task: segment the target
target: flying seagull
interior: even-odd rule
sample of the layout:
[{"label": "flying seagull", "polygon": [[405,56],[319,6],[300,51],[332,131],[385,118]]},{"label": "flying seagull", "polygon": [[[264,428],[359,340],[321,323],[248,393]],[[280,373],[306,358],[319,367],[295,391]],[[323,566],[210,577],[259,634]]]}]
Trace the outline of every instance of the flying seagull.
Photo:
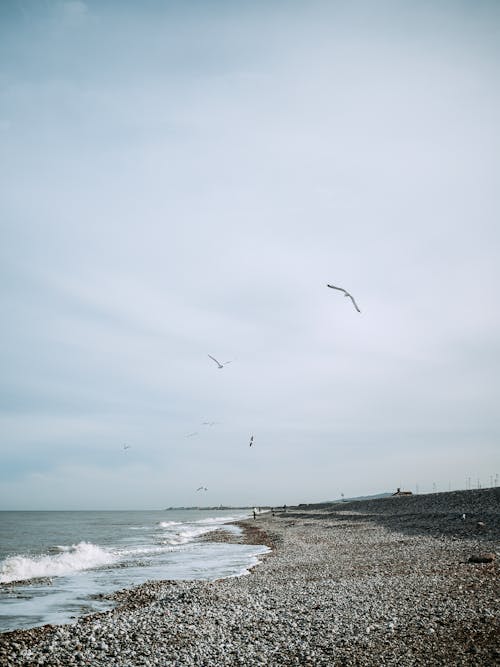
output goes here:
[{"label": "flying seagull", "polygon": [[254,439],[254,437],[255,436],[251,435],[250,442],[249,441],[249,446],[252,447]]},{"label": "flying seagull", "polygon": [[123,448],[125,451],[131,448],[131,446],[126,444],[125,445],[124,443]]},{"label": "flying seagull", "polygon": [[204,421],[206,422],[202,422],[202,425],[210,426],[210,427],[214,425],[218,424],[218,422],[212,421]]},{"label": "flying seagull", "polygon": [[328,287],[334,289],[338,290],[343,292],[345,297],[349,297],[351,300],[355,308],[358,312],[361,312],[356,303],[352,295],[348,292],[345,289],[328,284],[327,285]]},{"label": "flying seagull", "polygon": [[198,435],[198,432],[193,432],[186,434],[185,438],[186,437],[193,437]]},{"label": "flying seagull", "polygon": [[203,486],[199,486],[201,487],[198,487],[196,491],[197,491],[197,492],[202,490],[204,491],[208,491],[208,488]]},{"label": "flying seagull", "polygon": [[215,358],[209,354],[208,353],[209,358],[211,358],[217,365],[219,369],[221,369],[226,365],[230,363],[231,363],[231,361],[227,361],[222,363],[220,362]]}]

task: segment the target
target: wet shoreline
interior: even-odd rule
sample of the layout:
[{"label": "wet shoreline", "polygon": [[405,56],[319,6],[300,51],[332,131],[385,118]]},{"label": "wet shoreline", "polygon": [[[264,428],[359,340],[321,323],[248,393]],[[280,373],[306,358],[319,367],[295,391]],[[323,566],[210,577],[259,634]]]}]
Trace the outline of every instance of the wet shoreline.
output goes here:
[{"label": "wet shoreline", "polygon": [[[465,492],[325,506],[303,506],[273,515],[269,513],[238,523],[245,529],[240,539],[252,544],[266,544],[272,549],[247,576],[212,581],[156,581],[114,594],[116,609],[87,617],[70,626],[48,626],[0,635],[0,662],[7,665],[119,665],[125,667],[140,665],[276,665],[490,665],[499,662],[498,558],[489,563],[469,563],[471,555],[498,551],[500,495],[497,489],[480,492]],[[464,521],[457,508],[467,505],[470,522]]]}]

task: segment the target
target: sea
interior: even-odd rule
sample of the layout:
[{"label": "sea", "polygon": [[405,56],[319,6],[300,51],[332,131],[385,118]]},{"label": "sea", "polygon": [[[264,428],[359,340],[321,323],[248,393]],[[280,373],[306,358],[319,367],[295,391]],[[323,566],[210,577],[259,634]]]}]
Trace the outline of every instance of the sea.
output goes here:
[{"label": "sea", "polygon": [[203,537],[212,531],[221,529],[236,533],[242,532],[233,522],[248,517],[250,512],[243,510],[172,509],[152,511],[0,511],[0,632],[43,625],[74,623],[80,616],[112,608],[112,603],[99,596],[118,590],[135,586],[149,580],[211,580],[244,575],[259,562],[258,556],[269,550],[265,546],[206,541]]}]

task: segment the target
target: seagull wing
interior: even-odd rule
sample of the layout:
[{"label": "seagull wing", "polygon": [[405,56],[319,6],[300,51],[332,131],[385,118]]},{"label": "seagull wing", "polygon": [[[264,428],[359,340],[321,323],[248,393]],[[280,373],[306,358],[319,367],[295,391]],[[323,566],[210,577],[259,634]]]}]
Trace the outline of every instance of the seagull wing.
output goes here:
[{"label": "seagull wing", "polygon": [[215,358],[209,354],[208,353],[209,358],[210,358],[217,364],[219,368],[222,368],[222,364]]},{"label": "seagull wing", "polygon": [[341,291],[347,294],[346,290],[342,288],[328,284],[327,283],[327,287]]},{"label": "seagull wing", "polygon": [[351,300],[354,306],[358,312],[361,312],[354,299],[351,294],[350,294],[346,292],[346,296],[348,296]]},{"label": "seagull wing", "polygon": [[328,287],[343,292],[345,296],[350,298],[355,308],[358,312],[361,312],[357,304],[351,294],[344,289],[333,285],[327,284]]}]

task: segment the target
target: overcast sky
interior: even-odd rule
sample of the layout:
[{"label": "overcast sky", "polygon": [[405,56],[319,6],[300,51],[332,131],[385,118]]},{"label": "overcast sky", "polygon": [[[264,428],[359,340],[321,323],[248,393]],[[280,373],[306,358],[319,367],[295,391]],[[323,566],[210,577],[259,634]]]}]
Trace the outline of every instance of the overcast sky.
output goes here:
[{"label": "overcast sky", "polygon": [[[490,484],[499,471],[500,327],[499,299],[500,5],[495,2],[206,1],[4,0],[0,5],[0,298],[2,302],[0,336],[0,507],[4,509],[138,509],[197,504],[293,504],[394,490],[398,486],[425,492]],[[356,297],[361,313],[342,294],[326,287],[328,282],[347,288]],[[219,370],[207,355],[234,362]],[[202,484],[209,488],[201,500],[195,489]]]}]

